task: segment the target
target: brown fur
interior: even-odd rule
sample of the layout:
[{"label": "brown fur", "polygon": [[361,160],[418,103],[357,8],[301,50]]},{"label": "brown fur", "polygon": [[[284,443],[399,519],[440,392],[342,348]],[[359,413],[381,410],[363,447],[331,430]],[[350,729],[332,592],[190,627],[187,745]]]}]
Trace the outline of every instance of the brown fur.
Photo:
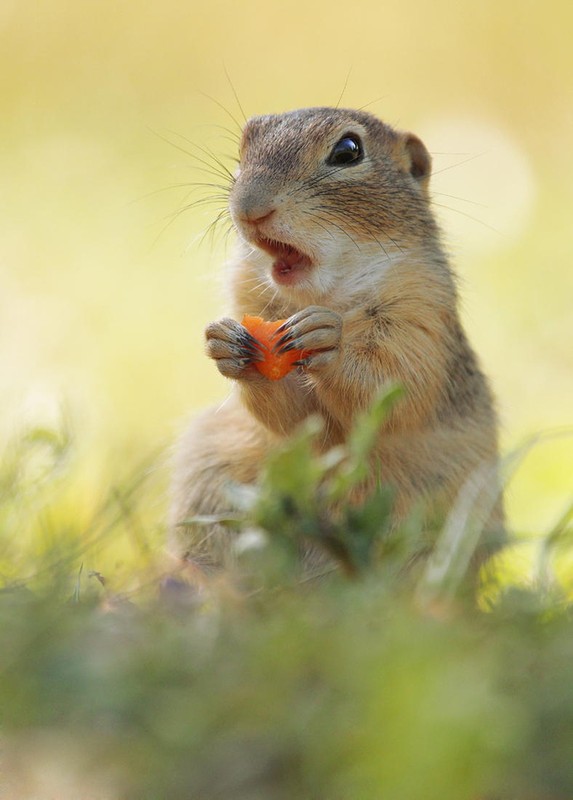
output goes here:
[{"label": "brown fur", "polygon": [[[491,393],[459,321],[456,284],[442,247],[428,196],[430,157],[419,138],[396,131],[365,112],[336,109],[309,109],[253,119],[246,125],[241,146],[240,169],[230,190],[230,209],[239,235],[238,252],[229,272],[235,319],[246,313],[277,319],[296,315],[297,335],[318,352],[302,367],[279,382],[270,382],[257,373],[244,348],[240,324],[227,319],[211,325],[207,331],[207,352],[223,374],[234,380],[234,392],[221,408],[209,410],[196,420],[178,448],[171,515],[174,546],[179,554],[217,564],[224,563],[231,534],[218,525],[210,530],[179,525],[190,516],[229,510],[228,484],[254,482],[266,454],[312,412],[321,414],[325,422],[323,448],[344,442],[358,411],[367,408],[383,385],[399,381],[407,392],[381,431],[376,451],[376,473],[396,490],[398,520],[423,499],[430,507],[448,508],[471,473],[486,461],[494,463],[497,457],[497,428]],[[273,270],[272,242],[283,242],[306,254],[312,266],[301,267],[292,286],[279,283]],[[329,166],[327,159],[335,143],[350,133],[359,136],[364,149],[364,160],[351,165]],[[499,504],[492,524],[501,526],[503,513]]]}]

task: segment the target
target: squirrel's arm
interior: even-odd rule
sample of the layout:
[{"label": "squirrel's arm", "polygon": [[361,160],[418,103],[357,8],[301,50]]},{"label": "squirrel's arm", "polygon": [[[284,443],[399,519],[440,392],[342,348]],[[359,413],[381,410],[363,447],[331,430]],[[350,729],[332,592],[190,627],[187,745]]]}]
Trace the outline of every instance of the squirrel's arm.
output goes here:
[{"label": "squirrel's arm", "polygon": [[280,381],[271,381],[264,378],[253,382],[243,381],[238,382],[239,389],[243,403],[253,416],[274,433],[284,436],[288,434],[309,415],[318,410],[316,401],[308,388],[301,384],[298,375],[293,372]]},{"label": "squirrel's arm", "polygon": [[330,361],[324,369],[310,370],[310,375],[318,401],[345,431],[349,429],[357,412],[366,409],[383,386],[398,382],[405,388],[406,398],[398,404],[393,414],[393,426],[404,429],[414,429],[425,423],[435,412],[444,384],[451,354],[448,346],[452,335],[450,328],[452,316],[447,312],[452,303],[451,292],[444,303],[443,292],[435,290],[422,297],[417,286],[398,294],[390,282],[382,299],[376,299],[345,314],[338,358]]}]

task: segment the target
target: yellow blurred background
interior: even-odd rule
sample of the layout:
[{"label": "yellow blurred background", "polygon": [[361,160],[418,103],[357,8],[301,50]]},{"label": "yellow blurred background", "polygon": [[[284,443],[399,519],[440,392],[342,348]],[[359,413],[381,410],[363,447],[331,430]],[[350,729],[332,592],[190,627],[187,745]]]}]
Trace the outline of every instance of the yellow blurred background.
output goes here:
[{"label": "yellow blurred background", "polygon": [[[96,483],[170,442],[190,412],[227,394],[227,386],[203,355],[203,327],[226,310],[224,262],[230,245],[223,235],[201,238],[219,208],[209,203],[178,213],[191,200],[210,195],[208,189],[189,195],[185,183],[210,180],[195,157],[206,147],[224,158],[233,155],[233,119],[243,119],[234,91],[246,115],[324,104],[364,107],[393,124],[418,133],[434,156],[434,202],[461,280],[464,320],[499,397],[505,453],[520,444],[525,436],[573,424],[573,224],[573,161],[569,152],[573,136],[573,6],[568,2],[413,0],[409,3],[375,0],[302,2],[142,0],[2,0],[0,11],[0,401],[2,438],[31,421],[50,424],[67,407],[88,469]],[[538,446],[523,464],[508,493],[511,521],[517,530],[543,531],[559,517],[571,497],[573,440],[565,433]]]}]

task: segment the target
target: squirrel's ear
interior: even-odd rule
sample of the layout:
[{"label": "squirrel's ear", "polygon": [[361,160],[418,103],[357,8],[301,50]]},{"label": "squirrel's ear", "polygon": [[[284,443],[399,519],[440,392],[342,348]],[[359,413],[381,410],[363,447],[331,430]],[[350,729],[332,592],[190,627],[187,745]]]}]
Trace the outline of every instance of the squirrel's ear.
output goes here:
[{"label": "squirrel's ear", "polygon": [[429,178],[431,170],[431,159],[430,155],[422,141],[416,135],[409,133],[402,133],[399,138],[399,162],[401,167],[421,183],[425,183]]}]

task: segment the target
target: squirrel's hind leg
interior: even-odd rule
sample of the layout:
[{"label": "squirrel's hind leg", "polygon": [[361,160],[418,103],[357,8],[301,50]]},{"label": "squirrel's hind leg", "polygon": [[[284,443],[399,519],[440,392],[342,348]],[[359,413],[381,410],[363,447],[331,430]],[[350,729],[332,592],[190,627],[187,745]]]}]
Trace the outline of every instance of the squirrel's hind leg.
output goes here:
[{"label": "squirrel's hind leg", "polygon": [[235,534],[232,529],[220,524],[193,522],[194,518],[230,514],[234,511],[232,493],[232,485],[256,483],[261,465],[275,441],[274,437],[244,409],[236,397],[232,396],[223,406],[209,408],[194,419],[179,441],[175,451],[169,520],[169,549],[176,557],[190,560],[201,568],[220,567],[228,565],[233,556],[232,538]]}]

